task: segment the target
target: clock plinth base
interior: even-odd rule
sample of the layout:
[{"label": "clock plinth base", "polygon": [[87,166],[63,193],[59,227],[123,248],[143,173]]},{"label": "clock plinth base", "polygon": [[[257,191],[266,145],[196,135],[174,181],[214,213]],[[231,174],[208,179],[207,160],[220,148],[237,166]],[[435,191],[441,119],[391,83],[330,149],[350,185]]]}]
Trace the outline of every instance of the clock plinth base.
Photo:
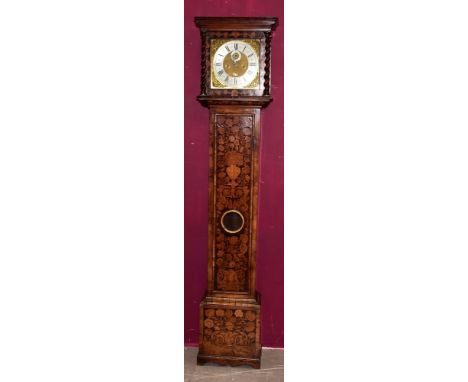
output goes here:
[{"label": "clock plinth base", "polygon": [[199,350],[196,362],[201,365],[210,362],[232,366],[249,365],[255,368],[260,368],[261,360],[260,327],[260,304],[257,299],[244,298],[217,298],[207,297],[200,303],[200,327]]},{"label": "clock plinth base", "polygon": [[206,363],[216,363],[221,365],[236,366],[247,365],[252,367],[256,369],[260,369],[261,363],[261,355],[257,358],[246,358],[236,357],[220,356],[204,355],[199,353],[197,357],[197,365],[203,365]]}]

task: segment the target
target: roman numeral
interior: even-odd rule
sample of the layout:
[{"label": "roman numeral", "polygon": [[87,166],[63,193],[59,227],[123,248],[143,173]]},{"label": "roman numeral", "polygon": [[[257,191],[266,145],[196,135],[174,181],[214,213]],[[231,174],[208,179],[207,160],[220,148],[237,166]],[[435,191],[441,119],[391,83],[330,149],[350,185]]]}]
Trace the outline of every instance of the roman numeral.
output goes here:
[{"label": "roman numeral", "polygon": [[234,49],[237,50],[238,50],[238,43],[235,43],[234,45]]},{"label": "roman numeral", "polygon": [[256,66],[256,62],[251,62],[250,61],[249,66]]},{"label": "roman numeral", "polygon": [[217,72],[219,76],[223,75],[224,71],[222,70],[221,70]]},{"label": "roman numeral", "polygon": [[242,51],[243,53],[247,47],[245,44],[244,47]]},{"label": "roman numeral", "polygon": [[224,79],[225,82],[228,82],[229,76],[227,75]]},{"label": "roman numeral", "polygon": [[249,55],[248,56],[249,58],[254,54],[252,53]]},{"label": "roman numeral", "polygon": [[229,53],[230,51],[230,50],[228,46],[226,44],[225,48]]},{"label": "roman numeral", "polygon": [[224,55],[218,54],[220,57],[224,57]]},{"label": "roman numeral", "polygon": [[220,62],[216,62],[215,64],[216,66],[220,66],[223,64]]}]

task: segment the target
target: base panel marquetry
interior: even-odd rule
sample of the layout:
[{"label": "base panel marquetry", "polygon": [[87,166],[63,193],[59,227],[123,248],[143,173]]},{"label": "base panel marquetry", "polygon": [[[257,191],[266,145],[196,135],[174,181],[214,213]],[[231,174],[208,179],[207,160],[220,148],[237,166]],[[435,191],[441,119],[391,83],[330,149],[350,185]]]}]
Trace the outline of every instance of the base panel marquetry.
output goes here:
[{"label": "base panel marquetry", "polygon": [[221,364],[234,366],[243,365],[249,365],[255,368],[260,368],[261,351],[260,338],[260,305],[257,301],[237,299],[224,302],[210,302],[205,299],[200,305],[200,330],[199,353],[197,359],[197,364],[203,364],[207,362],[212,362]]}]

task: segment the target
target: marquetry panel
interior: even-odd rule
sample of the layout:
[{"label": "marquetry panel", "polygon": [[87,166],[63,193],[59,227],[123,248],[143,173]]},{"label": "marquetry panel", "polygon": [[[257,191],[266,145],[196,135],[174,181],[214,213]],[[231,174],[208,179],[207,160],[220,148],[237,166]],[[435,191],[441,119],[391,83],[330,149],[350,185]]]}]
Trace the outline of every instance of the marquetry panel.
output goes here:
[{"label": "marquetry panel", "polygon": [[[248,292],[250,271],[249,266],[251,235],[251,226],[250,219],[252,195],[253,129],[255,116],[242,114],[216,114],[214,119],[215,141],[215,197],[213,201],[215,212],[215,223],[214,268],[215,290],[231,292]],[[231,223],[230,230],[227,223]]]},{"label": "marquetry panel", "polygon": [[214,306],[207,305],[203,307],[202,314],[201,336],[203,345],[203,350],[211,354],[218,355],[248,357],[253,357],[257,355],[259,350],[258,342],[259,344],[260,326],[259,313],[258,309],[250,308],[242,308],[234,306],[230,307]]}]

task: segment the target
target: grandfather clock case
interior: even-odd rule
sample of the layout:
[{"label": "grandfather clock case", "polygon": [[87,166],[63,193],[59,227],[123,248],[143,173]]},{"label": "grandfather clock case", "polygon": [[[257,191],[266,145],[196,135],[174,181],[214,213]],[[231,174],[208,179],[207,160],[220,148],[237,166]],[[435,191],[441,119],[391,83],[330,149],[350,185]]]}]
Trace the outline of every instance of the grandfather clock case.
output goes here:
[{"label": "grandfather clock case", "polygon": [[200,324],[198,364],[213,362],[228,365],[250,365],[255,368],[260,368],[261,360],[260,326],[261,299],[256,291],[256,256],[257,210],[261,110],[271,102],[270,90],[271,48],[272,33],[277,24],[277,17],[252,18],[215,17],[198,17],[194,19],[201,32],[201,90],[198,100],[209,109],[209,131],[210,137],[209,170],[208,275],[207,293],[200,305]]}]

